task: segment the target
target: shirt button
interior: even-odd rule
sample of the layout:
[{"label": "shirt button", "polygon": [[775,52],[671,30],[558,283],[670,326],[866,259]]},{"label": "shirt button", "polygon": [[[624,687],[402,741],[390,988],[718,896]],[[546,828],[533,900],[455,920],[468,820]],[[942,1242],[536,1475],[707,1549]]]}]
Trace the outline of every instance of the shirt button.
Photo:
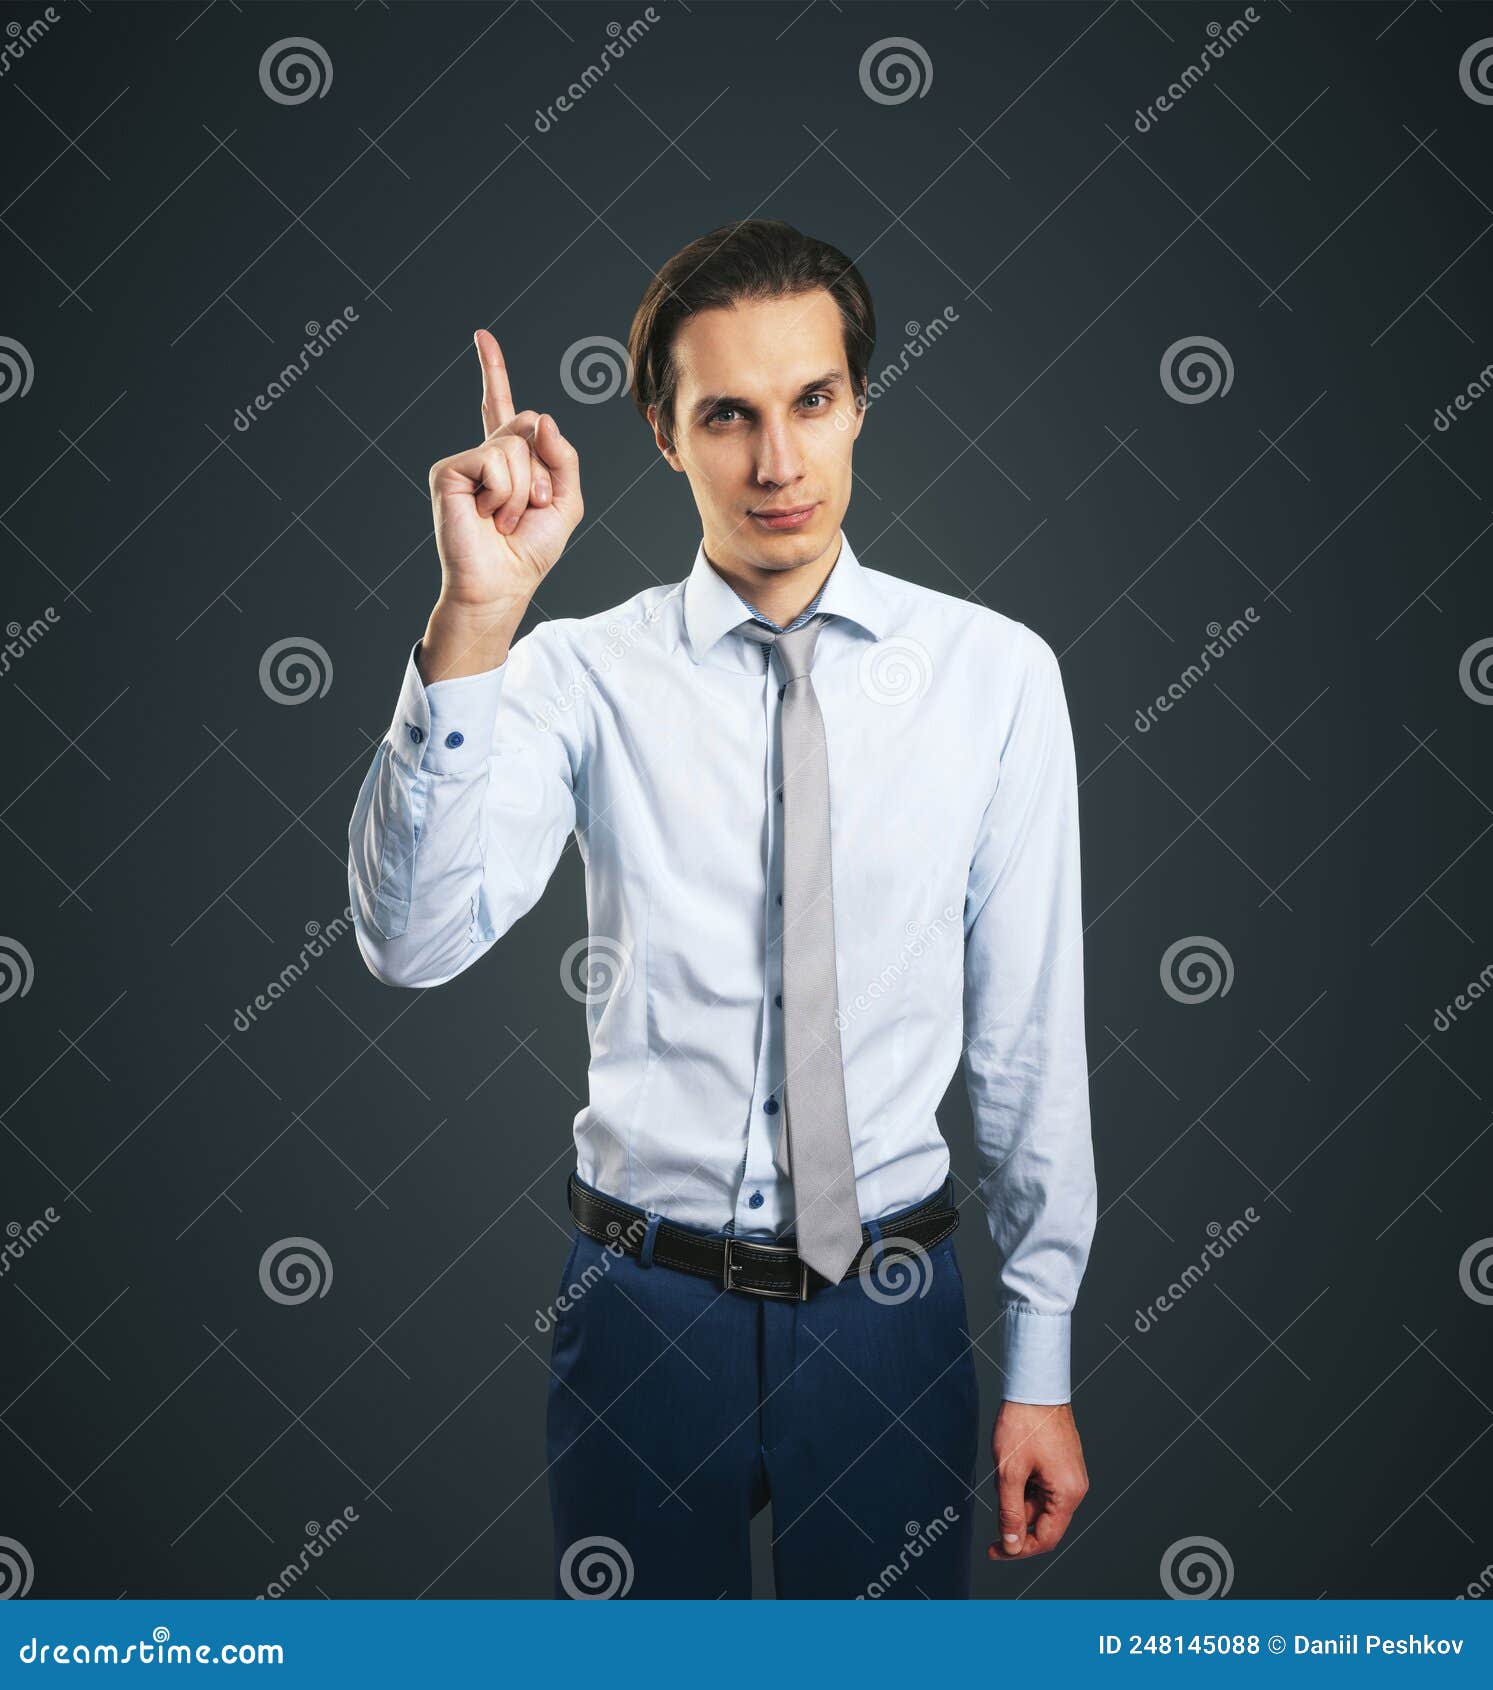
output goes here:
[{"label": "shirt button", "polygon": [[781,905],[783,901],[783,897],[781,892],[776,894],[776,904]]},{"label": "shirt button", "polygon": [[780,1008],[782,1007],[782,994],[776,994],[774,998],[775,1005]]},{"label": "shirt button", "polygon": [[775,1097],[769,1097],[763,1104],[764,1112],[772,1116],[778,1112],[779,1104]]},{"label": "shirt button", "polygon": [[783,798],[782,788],[778,788],[776,794],[778,802],[782,802]]},{"label": "shirt button", "polygon": [[761,1191],[759,1190],[753,1192],[748,1200],[749,1206],[754,1209],[762,1207],[765,1200]]},{"label": "shirt button", "polygon": [[778,692],[779,701],[784,698],[786,691],[786,685],[784,685],[779,687]]},{"label": "shirt button", "polygon": [[464,735],[458,730],[454,730],[446,735],[445,744],[449,749],[455,749],[461,746],[464,742]]},{"label": "shirt button", "polygon": [[408,728],[409,738],[413,743],[418,745],[423,741],[424,735],[423,730],[418,726],[414,724],[410,724]]}]

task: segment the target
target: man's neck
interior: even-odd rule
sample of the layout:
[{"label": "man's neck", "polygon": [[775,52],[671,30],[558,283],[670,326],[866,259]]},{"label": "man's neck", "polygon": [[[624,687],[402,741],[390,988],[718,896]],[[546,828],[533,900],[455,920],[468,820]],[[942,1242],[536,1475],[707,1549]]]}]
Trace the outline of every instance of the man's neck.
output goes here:
[{"label": "man's neck", "polygon": [[844,537],[838,532],[834,543],[820,558],[791,569],[774,571],[720,565],[706,552],[706,561],[745,600],[781,627],[786,627],[812,602],[823,586],[838,559]]}]

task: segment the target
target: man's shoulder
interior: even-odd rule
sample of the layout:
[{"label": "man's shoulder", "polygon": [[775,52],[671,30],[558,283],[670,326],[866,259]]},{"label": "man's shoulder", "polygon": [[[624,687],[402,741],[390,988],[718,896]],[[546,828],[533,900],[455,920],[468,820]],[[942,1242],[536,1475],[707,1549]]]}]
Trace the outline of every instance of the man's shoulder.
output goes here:
[{"label": "man's shoulder", "polygon": [[574,666],[586,668],[603,656],[616,654],[649,635],[659,622],[669,599],[682,591],[683,582],[650,585],[620,603],[586,615],[543,617],[523,637],[534,640],[538,648],[570,662]]},{"label": "man's shoulder", "polygon": [[966,651],[981,661],[996,661],[1004,668],[1035,669],[1058,662],[1050,644],[1028,624],[956,591],[948,591],[862,566],[889,612],[888,632],[917,640],[937,639],[944,646]]}]

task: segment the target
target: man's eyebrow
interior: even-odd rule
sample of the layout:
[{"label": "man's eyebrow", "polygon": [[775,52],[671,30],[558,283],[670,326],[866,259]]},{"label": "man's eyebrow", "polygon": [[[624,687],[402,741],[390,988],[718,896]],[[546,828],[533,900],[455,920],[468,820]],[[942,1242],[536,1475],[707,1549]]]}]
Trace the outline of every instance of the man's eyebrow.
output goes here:
[{"label": "man's eyebrow", "polygon": [[[692,418],[699,419],[717,407],[730,406],[738,409],[752,410],[752,403],[742,396],[720,393],[706,395],[696,402],[691,411]],[[799,391],[798,398],[817,389],[844,385],[844,373],[838,369],[834,369],[804,383]]]}]

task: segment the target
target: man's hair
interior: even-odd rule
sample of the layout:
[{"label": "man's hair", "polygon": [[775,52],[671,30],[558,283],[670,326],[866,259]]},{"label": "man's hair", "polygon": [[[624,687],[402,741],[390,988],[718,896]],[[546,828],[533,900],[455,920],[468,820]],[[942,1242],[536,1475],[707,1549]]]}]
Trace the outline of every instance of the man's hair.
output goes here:
[{"label": "man's hair", "polygon": [[870,291],[855,264],[838,249],[775,219],[753,219],[717,228],[689,243],[664,264],[647,287],[633,321],[627,345],[633,369],[632,396],[645,421],[649,405],[657,406],[658,426],[672,445],[677,374],[673,354],[674,335],[683,320],[697,311],[733,306],[737,301],[790,297],[821,289],[830,293],[840,312],[852,390],[859,405],[875,342],[875,313]]}]

